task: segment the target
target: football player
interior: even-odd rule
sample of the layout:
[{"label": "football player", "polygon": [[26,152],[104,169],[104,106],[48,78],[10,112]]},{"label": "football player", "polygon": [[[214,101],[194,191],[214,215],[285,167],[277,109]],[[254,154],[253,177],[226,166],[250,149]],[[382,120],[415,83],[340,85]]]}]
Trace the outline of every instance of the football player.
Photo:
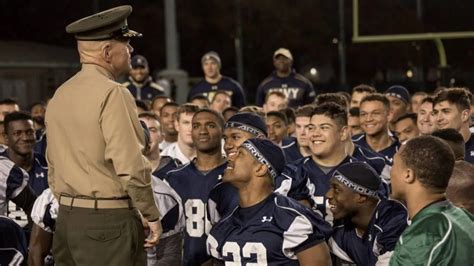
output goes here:
[{"label": "football player", "polygon": [[331,186],[326,195],[329,201],[330,209],[334,218],[334,224],[333,233],[329,242],[332,254],[345,263],[354,263],[358,265],[380,265],[387,264],[399,237],[407,225],[408,215],[404,206],[396,201],[379,198],[378,192],[381,182],[377,172],[365,162],[353,162],[339,166],[331,178]]},{"label": "football player", "polygon": [[287,197],[273,193],[273,181],[283,169],[285,162],[284,154],[280,148],[267,139],[252,138],[243,142],[236,155],[230,158],[223,178],[224,182],[229,182],[238,189],[239,197],[239,205],[229,215],[224,217],[213,227],[207,240],[207,250],[214,258],[227,264],[247,265],[251,264],[260,265],[330,265],[329,251],[325,239],[330,236],[331,229],[329,225],[310,209]]},{"label": "football player", "polygon": [[196,158],[188,164],[175,170],[170,171],[165,178],[166,182],[170,185],[179,196],[183,207],[185,216],[184,237],[183,265],[197,265],[209,260],[206,250],[206,238],[211,226],[208,220],[207,208],[206,205],[208,201],[210,192],[219,181],[219,177],[223,172],[226,167],[226,161],[221,152],[221,143],[224,126],[224,123],[222,115],[210,109],[201,109],[195,113],[192,119],[192,139],[196,149]]}]

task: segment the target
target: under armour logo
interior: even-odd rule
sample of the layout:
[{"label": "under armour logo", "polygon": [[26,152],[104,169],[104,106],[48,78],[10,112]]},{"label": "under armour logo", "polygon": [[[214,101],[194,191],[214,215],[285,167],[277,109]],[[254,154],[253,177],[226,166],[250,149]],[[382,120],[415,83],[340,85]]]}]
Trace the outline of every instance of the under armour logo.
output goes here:
[{"label": "under armour logo", "polygon": [[387,156],[385,156],[385,158],[389,163],[393,163],[393,158],[391,158]]},{"label": "under armour logo", "polygon": [[372,236],[370,233],[368,236],[368,240],[369,242],[372,241]]},{"label": "under armour logo", "polygon": [[44,172],[40,172],[42,173],[35,173],[36,178],[40,178],[38,177],[44,178],[45,176]]},{"label": "under armour logo", "polygon": [[471,151],[470,154],[470,156],[474,156],[474,151]]},{"label": "under armour logo", "polygon": [[267,216],[263,216],[262,219],[262,223],[265,222],[271,222],[273,218],[274,217],[271,217],[267,218]]}]

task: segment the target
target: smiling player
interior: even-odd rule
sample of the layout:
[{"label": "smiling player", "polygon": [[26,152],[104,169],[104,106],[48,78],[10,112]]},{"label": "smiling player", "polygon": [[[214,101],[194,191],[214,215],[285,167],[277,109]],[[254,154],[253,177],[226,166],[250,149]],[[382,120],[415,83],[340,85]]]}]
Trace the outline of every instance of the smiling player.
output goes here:
[{"label": "smiling player", "polygon": [[384,95],[375,93],[367,96],[362,99],[360,107],[360,121],[364,134],[353,136],[353,143],[363,146],[383,155],[387,161],[391,163],[394,155],[398,150],[400,144],[396,138],[392,137],[389,133],[390,101]]},{"label": "smiling player", "polygon": [[282,150],[269,140],[252,138],[243,142],[236,155],[230,158],[223,180],[229,182],[239,190],[239,206],[229,215],[225,217],[213,227],[207,241],[208,253],[218,260],[223,261],[227,264],[248,265],[252,263],[258,265],[330,265],[329,250],[324,240],[329,236],[331,230],[329,225],[309,209],[286,197],[273,193],[273,180],[282,171],[285,161]]},{"label": "smiling player", "polygon": [[381,181],[374,169],[364,162],[354,162],[342,165],[335,171],[331,180],[331,188],[326,194],[335,222],[334,231],[329,243],[332,253],[341,260],[347,263],[354,263],[358,265],[372,265],[388,263],[399,237],[407,225],[408,214],[403,205],[396,201],[379,198],[378,190]]},{"label": "smiling player", "polygon": [[474,133],[471,133],[469,128],[470,120],[470,113],[472,94],[464,88],[451,88],[449,89],[442,90],[435,96],[433,105],[434,113],[436,117],[436,122],[439,129],[452,128],[456,129],[463,137],[465,142],[465,160],[471,163],[474,163]]}]

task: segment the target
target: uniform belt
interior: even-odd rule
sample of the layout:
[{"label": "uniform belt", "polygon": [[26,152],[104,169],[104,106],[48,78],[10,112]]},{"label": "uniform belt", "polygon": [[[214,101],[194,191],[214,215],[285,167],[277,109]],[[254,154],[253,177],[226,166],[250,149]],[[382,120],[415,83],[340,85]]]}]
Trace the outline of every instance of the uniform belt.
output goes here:
[{"label": "uniform belt", "polygon": [[59,202],[62,205],[72,207],[88,208],[95,209],[110,209],[127,208],[131,209],[133,206],[130,198],[120,198],[122,199],[114,198],[107,199],[101,198],[92,198],[74,197],[63,195],[61,195]]}]

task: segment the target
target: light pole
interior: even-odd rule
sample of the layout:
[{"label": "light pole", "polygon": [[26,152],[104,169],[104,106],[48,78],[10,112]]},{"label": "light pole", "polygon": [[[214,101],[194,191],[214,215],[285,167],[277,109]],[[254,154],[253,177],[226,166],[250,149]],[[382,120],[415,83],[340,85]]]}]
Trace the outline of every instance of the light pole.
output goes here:
[{"label": "light pole", "polygon": [[243,86],[244,77],[244,73],[242,45],[242,26],[241,13],[240,0],[235,0],[235,13],[236,31],[236,35],[234,39],[235,51],[236,61],[237,79],[239,83]]},{"label": "light pole", "polygon": [[345,42],[345,35],[344,14],[344,0],[340,0],[338,1],[339,19],[339,30],[338,51],[339,56],[340,74],[340,84],[342,85],[346,85],[347,81],[346,76],[346,63]]},{"label": "light pole", "polygon": [[187,72],[179,68],[179,39],[176,20],[176,4],[175,0],[165,0],[164,3],[166,44],[166,60],[167,68],[159,73],[160,76],[166,78],[174,83],[176,91],[175,101],[178,103],[185,103],[187,99],[187,95],[189,90],[188,77]]}]

